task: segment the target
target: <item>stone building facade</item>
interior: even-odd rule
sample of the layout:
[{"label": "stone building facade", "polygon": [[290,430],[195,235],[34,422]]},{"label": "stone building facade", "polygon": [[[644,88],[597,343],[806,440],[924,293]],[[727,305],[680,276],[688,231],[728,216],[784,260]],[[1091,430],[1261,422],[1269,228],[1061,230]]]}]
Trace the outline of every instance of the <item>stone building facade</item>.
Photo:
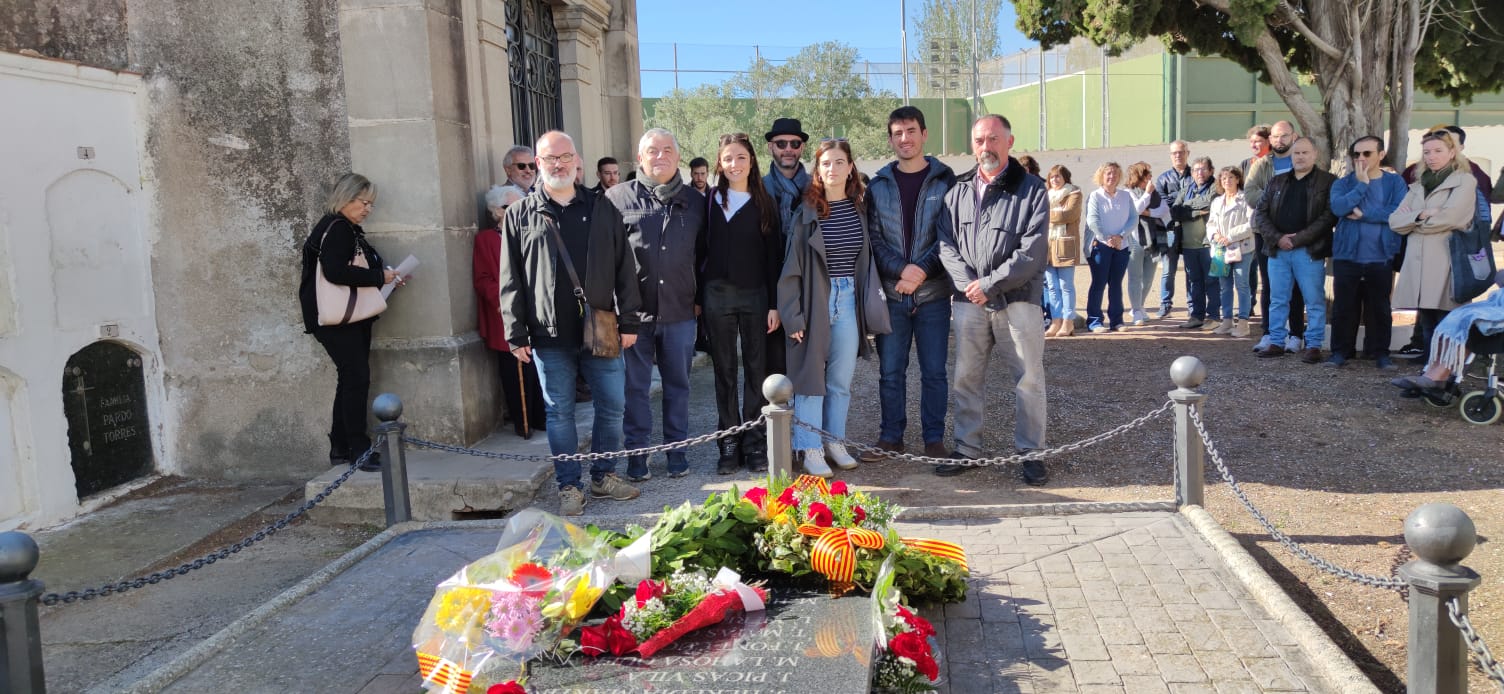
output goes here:
[{"label": "stone building facade", "polygon": [[493,358],[478,337],[469,258],[486,187],[505,178],[500,158],[509,146],[560,125],[574,136],[584,157],[628,155],[642,129],[634,0],[259,0],[207,4],[182,0],[17,0],[0,20],[0,147],[16,155],[0,158],[0,500],[0,528],[47,525],[77,513],[133,477],[153,473],[232,478],[298,478],[322,468],[335,375],[326,355],[302,329],[296,298],[300,247],[334,178],[353,169],[379,184],[378,206],[365,224],[374,244],[389,258],[417,255],[423,265],[376,324],[372,391],[401,393],[412,428],[426,438],[469,444],[492,432],[502,415]]}]

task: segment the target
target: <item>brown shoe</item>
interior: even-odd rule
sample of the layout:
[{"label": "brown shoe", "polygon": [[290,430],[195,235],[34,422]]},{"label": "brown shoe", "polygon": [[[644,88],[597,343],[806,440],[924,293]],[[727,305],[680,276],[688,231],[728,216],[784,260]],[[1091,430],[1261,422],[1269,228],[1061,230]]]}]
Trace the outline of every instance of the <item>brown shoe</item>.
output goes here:
[{"label": "brown shoe", "polygon": [[938,441],[925,444],[924,449],[924,456],[934,458],[949,458],[950,452],[942,442]]},{"label": "brown shoe", "polygon": [[1074,336],[1076,327],[1073,320],[1064,320],[1062,324],[1061,329],[1057,332],[1056,337],[1065,337]]},{"label": "brown shoe", "polygon": [[871,451],[864,451],[859,458],[860,462],[872,463],[887,459],[893,453],[901,453],[905,450],[901,443],[880,440],[875,443],[873,447],[883,452]]},{"label": "brown shoe", "polygon": [[1258,358],[1271,358],[1284,356],[1288,352],[1280,345],[1271,344],[1270,346],[1257,353]]},{"label": "brown shoe", "polygon": [[1053,319],[1043,335],[1046,337],[1056,337],[1059,333],[1062,327],[1064,321],[1060,319]]},{"label": "brown shoe", "polygon": [[1304,363],[1309,364],[1316,364],[1321,362],[1322,358],[1322,351],[1318,348],[1309,348],[1301,351],[1301,358]]}]

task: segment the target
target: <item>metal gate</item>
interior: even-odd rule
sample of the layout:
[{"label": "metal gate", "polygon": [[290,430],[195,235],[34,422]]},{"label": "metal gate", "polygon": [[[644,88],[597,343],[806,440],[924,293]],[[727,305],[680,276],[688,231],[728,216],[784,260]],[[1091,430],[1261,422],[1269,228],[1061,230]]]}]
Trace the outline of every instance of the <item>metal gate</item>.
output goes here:
[{"label": "metal gate", "polygon": [[558,38],[554,23],[552,6],[548,0],[506,0],[506,29],[510,70],[511,98],[515,143],[531,145],[545,132],[562,127]]}]

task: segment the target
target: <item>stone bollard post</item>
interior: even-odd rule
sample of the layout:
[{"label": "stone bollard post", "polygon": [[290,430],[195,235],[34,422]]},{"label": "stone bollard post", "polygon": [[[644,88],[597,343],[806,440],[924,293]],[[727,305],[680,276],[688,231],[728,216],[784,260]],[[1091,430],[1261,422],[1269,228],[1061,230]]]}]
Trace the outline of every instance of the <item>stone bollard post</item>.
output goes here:
[{"label": "stone bollard post", "polygon": [[1476,572],[1459,564],[1472,552],[1476,542],[1476,528],[1468,515],[1456,506],[1445,503],[1428,503],[1417,508],[1404,521],[1404,534],[1407,544],[1416,558],[1399,568],[1398,575],[1410,585],[1407,693],[1413,694],[1464,694],[1468,687],[1468,651],[1460,631],[1451,621],[1446,604],[1453,598],[1457,598],[1460,613],[1466,615],[1469,591],[1478,585],[1481,579]]},{"label": "stone bollard post", "polygon": [[762,408],[762,413],[767,416],[767,440],[769,484],[780,475],[792,479],[792,452],[793,386],[791,380],[783,374],[774,374],[767,377],[763,384],[763,393],[769,404]]},{"label": "stone bollard post", "polygon": [[38,611],[38,598],[45,588],[41,582],[28,578],[39,562],[39,547],[29,535],[16,531],[0,533],[0,691],[21,694],[44,694],[45,688]]},{"label": "stone bollard post", "polygon": [[373,403],[373,412],[380,422],[377,427],[378,431],[386,434],[384,460],[381,470],[382,474],[384,507],[387,527],[411,520],[411,513],[405,455],[405,448],[401,438],[407,425],[399,420],[403,411],[402,401],[394,394],[386,393],[378,396]]},{"label": "stone bollard post", "polygon": [[1205,445],[1189,416],[1190,407],[1204,402],[1207,396],[1195,390],[1204,382],[1207,373],[1204,364],[1194,356],[1182,356],[1174,361],[1170,369],[1171,380],[1178,386],[1175,390],[1169,391],[1168,396],[1174,403],[1175,421],[1175,474],[1180,483],[1176,490],[1176,504],[1181,507],[1192,505],[1204,507]]}]

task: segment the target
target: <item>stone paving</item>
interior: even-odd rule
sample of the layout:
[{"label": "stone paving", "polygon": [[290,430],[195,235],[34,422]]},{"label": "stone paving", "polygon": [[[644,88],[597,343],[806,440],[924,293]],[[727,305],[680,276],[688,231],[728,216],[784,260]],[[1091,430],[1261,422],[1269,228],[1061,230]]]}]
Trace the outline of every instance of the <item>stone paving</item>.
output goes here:
[{"label": "stone paving", "polygon": [[1010,518],[899,524],[902,535],[954,540],[967,549],[974,580],[966,602],[927,611],[938,630],[948,670],[942,693],[1027,694],[1037,692],[1124,693],[1334,692],[1296,645],[1289,633],[1268,615],[1184,518],[1174,512]]}]

